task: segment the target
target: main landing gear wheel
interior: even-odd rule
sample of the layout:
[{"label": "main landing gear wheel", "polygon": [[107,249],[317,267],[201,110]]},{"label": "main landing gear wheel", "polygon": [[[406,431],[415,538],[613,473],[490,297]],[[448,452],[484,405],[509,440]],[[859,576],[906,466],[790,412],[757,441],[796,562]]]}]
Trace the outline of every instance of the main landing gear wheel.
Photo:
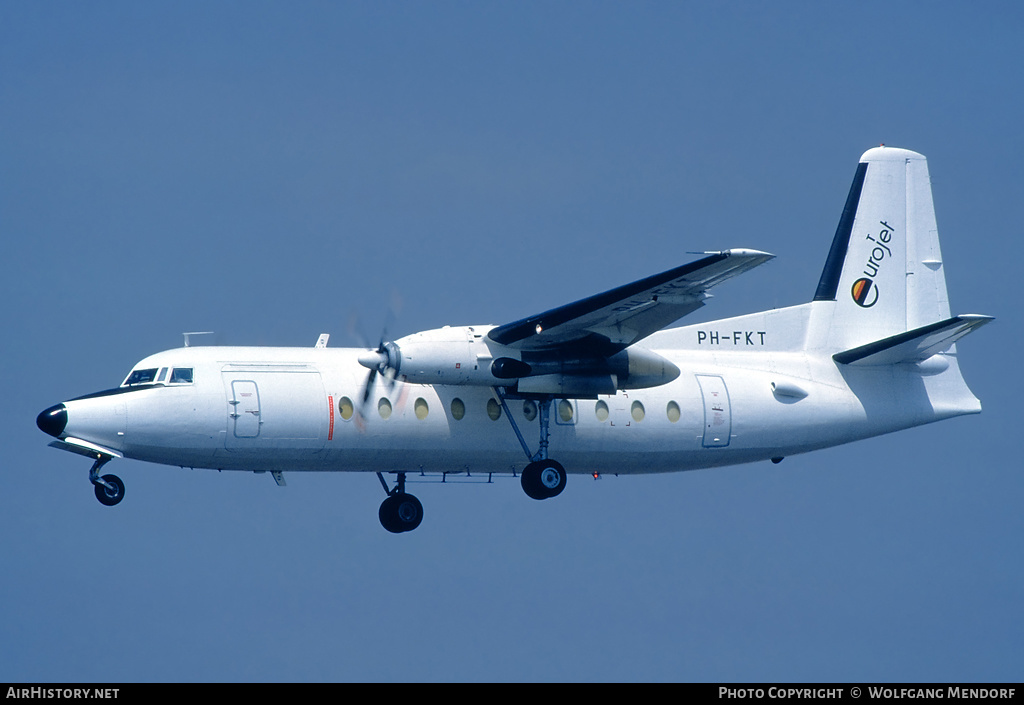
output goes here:
[{"label": "main landing gear wheel", "polygon": [[113,506],[119,503],[124,497],[125,489],[123,482],[118,476],[112,474],[108,474],[101,477],[102,483],[96,482],[94,485],[95,494],[100,503],[106,506]]},{"label": "main landing gear wheel", "polygon": [[423,509],[419,500],[414,496],[405,492],[406,472],[398,472],[396,485],[395,489],[390,489],[381,472],[377,472],[377,476],[388,496],[382,503],[379,510],[379,520],[383,527],[391,533],[401,533],[415,530],[420,524],[423,517]]},{"label": "main landing gear wheel", "polygon": [[550,460],[542,460],[529,463],[523,470],[521,474],[521,483],[524,491],[529,497],[539,500],[550,498],[559,495],[566,485],[566,473],[562,465],[556,461]]},{"label": "main landing gear wheel", "polygon": [[419,526],[423,517],[423,509],[419,500],[411,494],[400,492],[389,496],[380,506],[379,518],[383,527],[391,533],[401,533],[413,530]]},{"label": "main landing gear wheel", "polygon": [[[494,391],[506,418],[508,419],[527,457],[531,459],[521,473],[521,482],[524,492],[533,499],[540,500],[556,496],[562,492],[566,484],[566,473],[564,467],[556,461],[548,459],[550,409],[554,396],[539,396],[537,408],[540,430],[539,450],[533,455],[506,403],[507,391],[495,386]],[[532,458],[543,458],[537,461]]]}]

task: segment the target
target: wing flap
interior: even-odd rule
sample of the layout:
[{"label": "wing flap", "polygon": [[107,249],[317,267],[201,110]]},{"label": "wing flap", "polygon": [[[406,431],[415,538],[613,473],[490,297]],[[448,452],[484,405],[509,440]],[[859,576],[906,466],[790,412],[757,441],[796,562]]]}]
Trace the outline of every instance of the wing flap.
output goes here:
[{"label": "wing flap", "polygon": [[754,250],[734,249],[709,254],[705,258],[518,321],[496,327],[487,334],[494,342],[525,351],[548,351],[575,345],[583,345],[600,348],[600,354],[609,355],[617,352],[703,306],[709,288],[772,259],[774,255]]},{"label": "wing flap", "polygon": [[968,314],[955,317],[873,342],[833,355],[833,359],[841,364],[866,366],[873,365],[888,365],[906,362],[919,362],[948,349],[958,340],[974,330],[995,319],[988,316]]}]

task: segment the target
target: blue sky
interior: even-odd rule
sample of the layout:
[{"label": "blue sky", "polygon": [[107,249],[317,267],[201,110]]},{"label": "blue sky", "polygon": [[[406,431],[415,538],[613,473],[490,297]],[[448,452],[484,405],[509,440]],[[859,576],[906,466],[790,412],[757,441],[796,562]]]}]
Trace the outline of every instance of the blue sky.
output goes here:
[{"label": "blue sky", "polygon": [[[0,497],[0,681],[347,681],[351,680],[1020,681],[1024,645],[1020,452],[1020,239],[1022,10],[1016,3],[563,2],[41,3],[13,1],[0,4],[0,228],[7,266],[0,280],[5,401],[0,410],[9,490]],[[345,345],[352,316],[374,331],[397,299],[394,336],[447,324],[505,323],[691,260],[695,251],[747,246],[776,253],[775,261],[721,287],[694,321],[803,302],[811,298],[861,152],[882,142],[928,155],[953,311],[999,318],[959,346],[964,373],[985,413],[771,464],[641,478],[573,478],[557,501],[532,502],[512,479],[486,485],[416,486],[427,516],[417,532],[393,537],[378,526],[381,488],[373,475],[291,475],[284,490],[265,475],[184,470],[119,461],[127,499],[113,511],[96,503],[87,479],[88,460],[48,448],[33,419],[52,403],[117,384],[138,358],[180,344],[182,330],[214,330],[220,344],[313,345],[321,331]]]}]

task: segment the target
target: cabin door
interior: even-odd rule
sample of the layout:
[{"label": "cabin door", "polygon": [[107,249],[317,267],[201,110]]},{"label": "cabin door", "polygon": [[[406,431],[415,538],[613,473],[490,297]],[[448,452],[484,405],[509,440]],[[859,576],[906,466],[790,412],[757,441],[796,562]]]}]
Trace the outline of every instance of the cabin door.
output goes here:
[{"label": "cabin door", "polygon": [[232,430],[234,438],[255,438],[260,434],[261,416],[259,391],[255,382],[250,380],[232,380],[231,385],[231,398],[229,402],[229,426]]},{"label": "cabin door", "polygon": [[723,378],[719,376],[707,375],[696,375],[702,393],[704,409],[704,425],[702,446],[706,448],[725,447],[729,445],[731,437],[731,409],[729,397]]}]

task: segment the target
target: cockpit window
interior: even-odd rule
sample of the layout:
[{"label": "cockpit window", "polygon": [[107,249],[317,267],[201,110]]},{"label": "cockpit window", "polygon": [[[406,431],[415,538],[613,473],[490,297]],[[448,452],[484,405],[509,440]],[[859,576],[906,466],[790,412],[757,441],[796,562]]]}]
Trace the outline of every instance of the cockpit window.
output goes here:
[{"label": "cockpit window", "polygon": [[193,368],[174,368],[170,378],[170,384],[189,384],[193,383]]},{"label": "cockpit window", "polygon": [[153,368],[149,369],[133,370],[121,386],[130,386],[153,383],[158,372],[158,368]]}]

